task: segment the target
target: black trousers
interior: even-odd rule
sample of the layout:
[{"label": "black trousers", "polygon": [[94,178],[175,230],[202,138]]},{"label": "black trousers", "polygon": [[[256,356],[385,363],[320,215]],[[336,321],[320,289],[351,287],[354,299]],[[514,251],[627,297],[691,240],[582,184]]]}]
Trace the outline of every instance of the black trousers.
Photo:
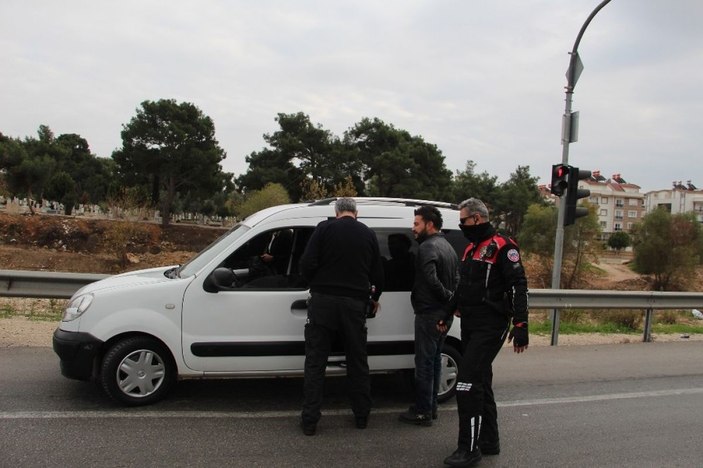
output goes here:
[{"label": "black trousers", "polygon": [[458,447],[468,450],[475,450],[480,440],[481,444],[493,445],[499,443],[499,435],[497,419],[497,409],[492,386],[492,363],[503,345],[507,335],[509,323],[508,319],[498,315],[491,309],[461,310],[462,361],[459,366],[457,389],[457,401],[459,417],[459,428]]},{"label": "black trousers", "polygon": [[333,339],[339,335],[342,339],[345,348],[348,389],[352,410],[355,416],[368,416],[371,406],[369,369],[367,355],[366,300],[364,299],[313,293],[308,306],[308,320],[305,326],[305,350],[306,354],[304,372],[304,399],[302,411],[302,419],[304,423],[316,423],[320,418],[326,367]]}]

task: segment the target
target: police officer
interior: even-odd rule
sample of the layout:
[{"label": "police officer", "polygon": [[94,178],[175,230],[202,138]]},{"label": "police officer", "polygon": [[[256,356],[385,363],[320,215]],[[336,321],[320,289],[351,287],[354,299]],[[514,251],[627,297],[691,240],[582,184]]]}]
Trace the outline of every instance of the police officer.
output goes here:
[{"label": "police officer", "polygon": [[458,310],[454,313],[461,317],[461,332],[463,352],[456,389],[459,418],[458,449],[443,462],[451,466],[469,466],[479,461],[483,455],[497,455],[500,451],[496,404],[492,388],[492,363],[507,337],[516,353],[523,353],[528,348],[528,294],[527,281],[517,245],[511,238],[497,233],[490,223],[488,210],[481,200],[470,198],[460,204],[460,228],[469,242],[461,260],[459,285],[452,301]]},{"label": "police officer", "polygon": [[343,340],[346,358],[349,394],[357,428],[362,429],[366,428],[371,405],[369,371],[366,346],[367,342],[366,317],[370,294],[372,294],[372,311],[375,315],[383,286],[383,271],[377,236],[367,226],[357,220],[356,201],[351,198],[339,198],[335,204],[336,219],[324,221],[316,227],[300,260],[301,272],[310,284],[311,296],[308,307],[308,318],[305,327],[304,401],[302,412],[302,427],[305,435],[314,435],[321,415],[320,411],[323,395],[323,383],[332,341],[339,334]]}]

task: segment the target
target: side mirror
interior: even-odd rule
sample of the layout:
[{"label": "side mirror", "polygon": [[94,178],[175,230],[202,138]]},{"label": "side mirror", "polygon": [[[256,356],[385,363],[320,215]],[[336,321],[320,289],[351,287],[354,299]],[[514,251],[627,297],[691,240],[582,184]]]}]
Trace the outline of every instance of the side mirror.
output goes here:
[{"label": "side mirror", "polygon": [[209,292],[217,292],[221,290],[234,290],[234,285],[237,278],[234,272],[230,268],[222,267],[218,267],[207,277],[204,283],[204,289]]}]

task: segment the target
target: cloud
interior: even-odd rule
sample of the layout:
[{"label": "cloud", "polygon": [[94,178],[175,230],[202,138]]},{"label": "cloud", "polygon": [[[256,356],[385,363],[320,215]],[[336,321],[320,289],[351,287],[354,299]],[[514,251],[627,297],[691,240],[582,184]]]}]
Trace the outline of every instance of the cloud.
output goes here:
[{"label": "cloud", "polygon": [[[262,135],[276,130],[275,114],[303,111],[315,122],[339,136],[363,117],[377,117],[439,146],[451,170],[464,169],[467,160],[475,160],[479,172],[486,171],[504,181],[518,165],[527,166],[545,182],[552,164],[561,161],[560,137],[568,54],[582,25],[597,3],[591,0],[503,0],[499,2],[405,1],[190,1],[61,2],[5,0],[0,17],[0,49],[4,63],[0,71],[0,131],[10,136],[33,136],[40,124],[48,124],[55,133],[80,133],[99,156],[108,156],[121,144],[120,131],[142,101],[170,98],[194,103],[215,121],[218,139],[227,153],[224,169],[239,174],[246,170],[245,156],[264,147]],[[589,26],[579,48],[585,68],[573,96],[573,109],[581,112],[580,142],[570,145],[570,161],[579,166],[615,173],[648,189],[669,187],[671,180],[701,177],[690,169],[696,155],[696,117],[702,108],[696,87],[701,78],[702,33],[698,24],[703,8],[700,1],[655,2],[636,0],[618,0],[606,5]]]}]

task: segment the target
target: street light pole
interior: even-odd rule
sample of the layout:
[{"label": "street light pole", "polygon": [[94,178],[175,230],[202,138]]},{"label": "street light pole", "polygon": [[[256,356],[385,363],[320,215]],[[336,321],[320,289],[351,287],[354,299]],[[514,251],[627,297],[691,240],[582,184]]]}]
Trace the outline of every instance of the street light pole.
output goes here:
[{"label": "street light pole", "polygon": [[[569,144],[575,140],[574,115],[572,111],[572,98],[576,83],[583,69],[583,65],[578,54],[578,47],[586,29],[594,17],[605,6],[612,0],[603,0],[591,13],[583,25],[576,38],[570,57],[569,67],[566,74],[567,82],[564,114],[562,121],[562,165],[568,165],[569,153]],[[552,276],[552,289],[560,289],[560,283],[562,264],[564,233],[565,203],[562,197],[558,197],[558,215],[555,239],[554,258]],[[558,341],[559,319],[559,309],[554,308],[552,312],[551,346],[556,346]]]}]

